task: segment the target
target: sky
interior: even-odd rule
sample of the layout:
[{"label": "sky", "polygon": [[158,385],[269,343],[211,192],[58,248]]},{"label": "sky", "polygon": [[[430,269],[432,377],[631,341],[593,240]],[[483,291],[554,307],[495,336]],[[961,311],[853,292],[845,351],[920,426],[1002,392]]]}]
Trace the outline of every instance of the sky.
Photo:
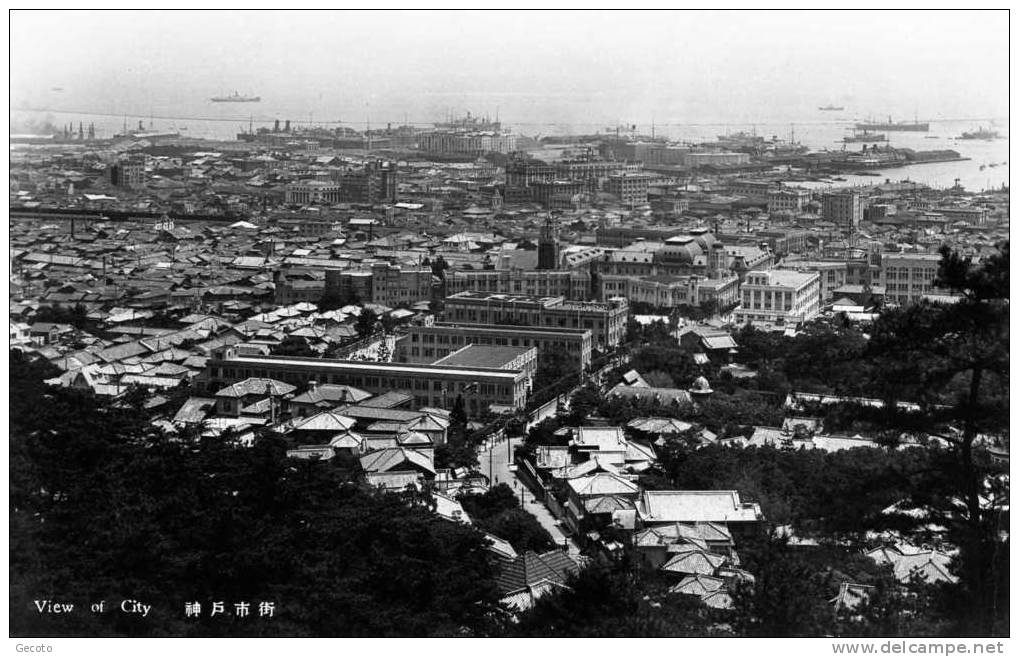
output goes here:
[{"label": "sky", "polygon": [[[71,111],[206,117],[248,115],[381,123],[428,122],[443,119],[448,112],[496,115],[507,122],[577,124],[819,121],[818,105],[844,105],[848,116],[913,119],[1008,117],[1008,15],[1006,11],[671,11],[321,11],[12,11],[10,16],[11,107]],[[259,104],[212,104],[209,97],[235,92],[262,96]]]}]

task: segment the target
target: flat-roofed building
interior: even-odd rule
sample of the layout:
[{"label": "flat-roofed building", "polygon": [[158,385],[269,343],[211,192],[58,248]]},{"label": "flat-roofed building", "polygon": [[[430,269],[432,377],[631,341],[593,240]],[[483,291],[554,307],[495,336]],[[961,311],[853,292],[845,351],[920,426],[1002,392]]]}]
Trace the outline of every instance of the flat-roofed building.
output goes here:
[{"label": "flat-roofed building", "polygon": [[882,253],[881,258],[881,266],[879,282],[885,289],[885,300],[890,303],[905,304],[915,302],[935,290],[934,285],[941,259],[939,254],[899,253]]},{"label": "flat-roofed building", "polygon": [[432,365],[463,367],[474,367],[488,369],[502,369],[516,371],[523,371],[531,381],[537,372],[537,349],[532,347],[497,346],[471,344],[463,347],[435,361]]},{"label": "flat-roofed building", "polygon": [[342,202],[341,184],[316,180],[294,183],[287,185],[285,189],[285,203],[290,204],[313,205],[322,204],[332,204]]},{"label": "flat-roofed building", "polygon": [[832,261],[802,260],[800,261],[786,261],[781,264],[780,269],[804,272],[818,272],[820,276],[821,303],[827,303],[833,300],[833,291],[849,282],[847,261]]},{"label": "flat-roofed building", "polygon": [[398,338],[394,352],[396,361],[410,363],[432,363],[470,344],[519,347],[533,347],[540,351],[555,351],[568,353],[578,360],[581,370],[586,370],[591,364],[592,330],[585,329],[517,327],[505,325],[435,323],[429,326],[409,326],[405,335]]},{"label": "flat-roofed building", "polygon": [[626,172],[618,172],[609,175],[605,183],[605,191],[618,197],[621,203],[629,208],[647,204],[648,200],[648,190],[652,176],[646,173]]},{"label": "flat-roofed building", "polygon": [[389,362],[382,363],[313,358],[267,356],[241,356],[234,347],[216,350],[207,364],[203,377],[206,387],[217,391],[227,385],[253,377],[268,378],[293,385],[306,385],[313,381],[319,384],[350,385],[376,395],[392,391],[402,392],[413,396],[415,407],[450,408],[458,396],[463,398],[468,415],[477,416],[487,410],[510,411],[524,407],[531,382],[525,371],[449,365],[420,365]]},{"label": "flat-roofed building", "polygon": [[811,193],[809,189],[797,187],[790,187],[783,186],[769,191],[767,195],[768,200],[768,204],[767,208],[769,213],[775,213],[786,212],[797,214],[803,211],[809,203],[811,199]]},{"label": "flat-roofed building", "polygon": [[857,232],[863,217],[863,203],[861,193],[854,191],[839,191],[822,194],[822,216],[825,221],[829,221],[839,226],[840,230],[843,234],[849,234]]},{"label": "flat-roofed building", "polygon": [[782,270],[755,270],[747,273],[741,289],[741,305],[736,311],[736,323],[741,324],[750,322],[774,325],[793,325],[810,320],[819,314],[821,293],[820,274],[816,272],[801,272]]},{"label": "flat-roofed building", "polygon": [[446,293],[451,294],[468,291],[539,296],[561,296],[568,299],[584,301],[592,299],[591,274],[586,271],[543,269],[530,270],[514,269],[502,270],[452,270],[446,272]]},{"label": "flat-roofed building", "polygon": [[683,306],[697,306],[704,302],[715,301],[722,307],[733,303],[738,299],[739,279],[736,275],[730,275],[715,279],[711,279],[696,275],[682,276],[659,275],[640,277],[621,275],[603,275],[598,277],[602,298],[610,298],[614,296],[624,296],[631,302],[642,302],[658,308],[677,308]]},{"label": "flat-roofed building", "polygon": [[507,324],[521,326],[585,329],[591,329],[595,348],[603,350],[617,346],[625,334],[628,313],[628,301],[624,298],[613,298],[603,302],[590,302],[568,301],[561,296],[550,297],[472,292],[463,292],[446,297],[444,319],[448,322],[475,324]]}]

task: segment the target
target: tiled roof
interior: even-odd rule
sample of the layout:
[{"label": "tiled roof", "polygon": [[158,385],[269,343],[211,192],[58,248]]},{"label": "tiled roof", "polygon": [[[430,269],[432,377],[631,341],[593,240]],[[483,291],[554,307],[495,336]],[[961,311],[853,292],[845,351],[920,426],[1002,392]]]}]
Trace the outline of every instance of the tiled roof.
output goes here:
[{"label": "tiled roof", "polygon": [[724,586],[725,582],[722,578],[705,575],[696,574],[687,576],[677,584],[668,590],[671,593],[678,593],[694,595],[700,597],[718,590]]},{"label": "tiled roof", "polygon": [[250,395],[265,395],[284,396],[296,390],[295,386],[274,379],[252,377],[226,387],[217,392],[215,396],[220,397],[242,397]]},{"label": "tiled roof", "polygon": [[293,431],[309,431],[339,433],[347,431],[355,425],[355,420],[329,411],[325,411],[301,420],[294,424]]},{"label": "tiled roof", "polygon": [[713,575],[718,567],[724,563],[725,557],[700,550],[679,552],[660,567],[667,572]]},{"label": "tiled roof", "polygon": [[430,459],[424,455],[414,450],[401,448],[386,448],[360,457],[360,463],[363,470],[368,473],[381,472],[386,472],[408,463],[426,472],[434,474],[435,470]]},{"label": "tiled roof", "polygon": [[568,484],[578,496],[583,497],[609,495],[634,495],[640,491],[639,486],[635,483],[609,473],[598,473],[590,476],[568,480]]},{"label": "tiled roof", "polygon": [[513,560],[504,562],[496,580],[499,590],[505,595],[519,591],[546,581],[558,584],[564,584],[569,574],[579,572],[579,566],[565,553],[559,550],[553,550],[540,555],[531,550]]}]

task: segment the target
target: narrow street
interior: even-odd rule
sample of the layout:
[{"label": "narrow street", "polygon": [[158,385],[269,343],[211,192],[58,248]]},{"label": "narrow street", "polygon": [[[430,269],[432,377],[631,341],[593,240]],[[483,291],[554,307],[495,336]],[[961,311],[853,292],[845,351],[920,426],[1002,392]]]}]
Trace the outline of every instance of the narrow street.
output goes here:
[{"label": "narrow street", "polygon": [[489,447],[478,451],[480,472],[490,476],[492,486],[504,483],[512,487],[520,498],[523,508],[536,518],[557,543],[561,544],[565,541],[569,555],[575,559],[580,556],[580,549],[576,542],[564,533],[553,515],[540,500],[536,499],[532,492],[516,476],[510,469],[513,445],[519,444],[520,436],[500,441]]}]

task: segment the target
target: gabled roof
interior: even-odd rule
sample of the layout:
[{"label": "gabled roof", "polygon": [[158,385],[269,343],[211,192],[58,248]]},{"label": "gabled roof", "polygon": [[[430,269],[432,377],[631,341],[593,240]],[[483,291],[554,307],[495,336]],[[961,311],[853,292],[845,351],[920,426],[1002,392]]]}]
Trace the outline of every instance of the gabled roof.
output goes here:
[{"label": "gabled roof", "polygon": [[640,489],[637,484],[616,475],[608,473],[598,473],[592,475],[568,480],[568,486],[580,497],[611,495],[636,495]]},{"label": "gabled roof", "polygon": [[585,500],[584,505],[586,512],[590,514],[600,514],[611,513],[622,510],[632,510],[634,507],[634,501],[617,495],[606,495]]},{"label": "gabled roof", "polygon": [[694,425],[675,418],[653,417],[645,417],[632,419],[628,424],[630,428],[647,433],[660,434],[675,434],[682,433],[691,429]]},{"label": "gabled roof", "polygon": [[724,563],[725,557],[700,550],[696,551],[685,551],[677,554],[661,566],[661,570],[670,572],[709,575],[713,575],[718,567]]},{"label": "gabled roof", "polygon": [[652,400],[664,404],[686,405],[691,403],[691,398],[688,392],[683,389],[628,386],[621,383],[613,387],[608,393],[608,397],[622,397],[628,399],[643,399]]},{"label": "gabled roof", "polygon": [[389,391],[360,403],[362,407],[366,407],[392,409],[405,404],[413,400],[413,396],[408,394],[396,391]]},{"label": "gabled roof", "polygon": [[956,582],[958,578],[950,573],[949,568],[951,558],[947,553],[931,550],[927,550],[906,554],[895,546],[875,548],[865,554],[879,564],[888,563],[892,565],[894,576],[901,582],[906,583],[915,575],[929,583],[945,582]]},{"label": "gabled roof", "polygon": [[579,566],[564,552],[560,550],[553,550],[539,555],[533,551],[529,551],[513,560],[505,562],[496,580],[497,585],[501,593],[505,595],[533,586],[546,581],[558,584],[564,584],[570,574],[579,572]]},{"label": "gabled roof", "polygon": [[359,434],[348,431],[336,435],[331,438],[329,445],[335,449],[356,449],[360,450],[364,448],[365,444],[365,438]]},{"label": "gabled roof", "polygon": [[632,441],[627,441],[625,458],[627,462],[649,462],[655,460],[655,455],[653,449],[642,444]]},{"label": "gabled roof", "polygon": [[284,396],[296,390],[295,386],[273,379],[252,377],[225,387],[216,393],[215,397],[242,397],[250,395],[265,395]]},{"label": "gabled roof", "polygon": [[292,431],[309,431],[337,433],[349,431],[356,423],[353,419],[328,411],[324,411],[303,419],[294,424]]},{"label": "gabled roof", "polygon": [[599,472],[606,472],[612,474],[619,474],[619,468],[614,465],[605,458],[599,456],[595,456],[588,460],[576,465],[570,466],[556,470],[553,475],[557,478],[568,479],[573,479],[593,474]]},{"label": "gabled roof", "polygon": [[177,412],[172,421],[175,423],[199,423],[203,421],[208,413],[215,405],[215,399],[206,397],[189,397]]},{"label": "gabled roof", "polygon": [[841,582],[838,595],[830,602],[834,604],[836,612],[846,609],[853,610],[869,598],[875,587],[868,585],[859,584],[850,582]]},{"label": "gabled roof", "polygon": [[321,401],[330,402],[335,404],[360,402],[371,397],[370,393],[352,386],[332,384],[320,384],[315,387],[293,398],[291,403],[298,403],[315,404]]},{"label": "gabled roof", "polygon": [[502,559],[511,560],[516,559],[518,555],[510,543],[507,541],[489,533],[485,533],[485,537],[492,543],[486,548],[491,552]]},{"label": "gabled roof", "polygon": [[435,471],[432,461],[424,455],[414,450],[399,447],[383,449],[360,457],[361,468],[367,473],[386,472],[408,464],[416,468],[434,475]]},{"label": "gabled roof", "polygon": [[693,595],[700,597],[723,588],[725,581],[720,578],[712,576],[699,574],[693,574],[685,577],[677,584],[669,589],[669,593],[677,593]]}]

